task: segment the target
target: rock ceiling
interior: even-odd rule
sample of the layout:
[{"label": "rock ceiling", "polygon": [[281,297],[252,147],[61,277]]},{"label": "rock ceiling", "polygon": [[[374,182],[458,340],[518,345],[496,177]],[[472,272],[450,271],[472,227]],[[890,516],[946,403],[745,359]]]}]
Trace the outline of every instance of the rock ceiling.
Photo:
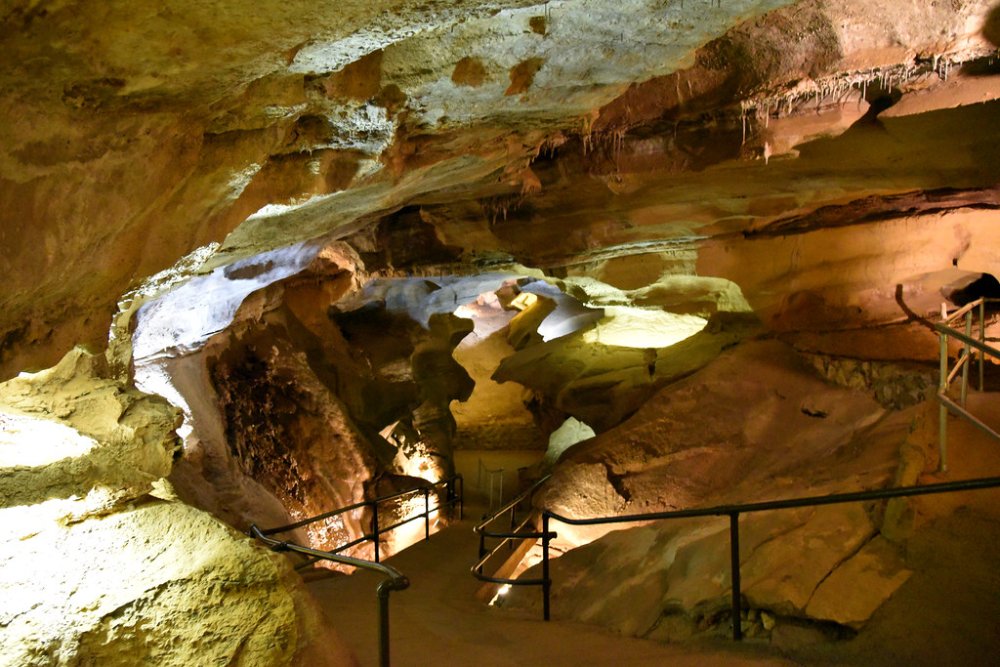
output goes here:
[{"label": "rock ceiling", "polygon": [[[174,275],[191,275],[300,241],[349,239],[372,272],[470,273],[515,262],[563,274],[580,265],[610,267],[619,256],[685,257],[687,272],[725,277],[740,283],[754,308],[778,310],[775,286],[786,272],[774,265],[788,238],[810,230],[879,223],[877,252],[899,255],[914,224],[933,249],[925,263],[898,260],[903,273],[954,263],[976,242],[989,234],[1000,174],[1000,66],[994,61],[998,11],[986,0],[869,3],[861,0],[793,0],[365,1],[200,2],[83,3],[70,0],[10,0],[0,5],[0,203],[0,269],[6,283],[0,303],[0,376],[52,364],[75,342],[103,346],[118,302],[154,274],[177,264]],[[973,231],[911,221],[944,214],[966,216]],[[864,235],[832,239],[841,253]],[[980,250],[979,264],[998,259]],[[909,227],[885,231],[894,219]],[[832,241],[820,236],[814,254]]]}]

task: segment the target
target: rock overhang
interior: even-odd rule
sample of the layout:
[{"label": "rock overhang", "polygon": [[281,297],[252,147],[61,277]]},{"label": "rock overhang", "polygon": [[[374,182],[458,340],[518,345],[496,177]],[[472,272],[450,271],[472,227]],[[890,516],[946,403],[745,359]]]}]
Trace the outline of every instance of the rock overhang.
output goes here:
[{"label": "rock overhang", "polygon": [[[72,342],[104,343],[110,310],[123,293],[200,245],[222,243],[199,271],[203,272],[296,242],[354,234],[410,205],[446,246],[455,241],[468,270],[504,258],[551,270],[605,251],[632,254],[652,239],[686,244],[693,238],[745,231],[824,206],[925,189],[992,187],[998,178],[988,120],[995,116],[993,47],[981,34],[990,3],[970,0],[953,7],[801,2],[593,2],[579,3],[338,3],[335,9],[297,3],[264,3],[248,14],[225,5],[163,9],[141,6],[76,15],[73,3],[17,3],[4,18],[3,39],[16,64],[4,76],[6,127],[0,186],[9,202],[3,270],[11,282],[4,310],[4,365],[7,374],[57,358]],[[871,104],[895,90],[904,99],[870,130],[862,123]]]}]

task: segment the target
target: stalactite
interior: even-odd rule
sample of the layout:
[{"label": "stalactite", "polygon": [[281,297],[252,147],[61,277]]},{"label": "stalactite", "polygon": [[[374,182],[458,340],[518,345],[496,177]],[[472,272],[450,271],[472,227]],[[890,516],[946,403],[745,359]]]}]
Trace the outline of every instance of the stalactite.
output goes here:
[{"label": "stalactite", "polygon": [[517,194],[515,195],[502,195],[479,200],[479,204],[485,215],[488,218],[490,227],[495,226],[500,218],[505,222],[508,220],[508,214],[513,212],[523,205],[527,197],[523,194]]}]

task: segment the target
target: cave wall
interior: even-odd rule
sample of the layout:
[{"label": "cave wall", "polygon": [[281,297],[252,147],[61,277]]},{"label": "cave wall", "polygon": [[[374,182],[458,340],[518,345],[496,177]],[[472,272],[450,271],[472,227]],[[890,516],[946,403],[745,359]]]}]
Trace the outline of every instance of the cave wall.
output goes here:
[{"label": "cave wall", "polygon": [[[178,452],[179,411],[162,400],[116,382],[103,359],[77,348],[52,369],[0,383],[0,486],[3,490],[0,517],[4,530],[0,543],[0,589],[4,598],[0,665],[134,664],[137,660],[167,665],[186,665],[204,662],[337,665],[354,663],[337,634],[322,625],[319,612],[284,558],[261,549],[207,513],[179,501],[166,477]],[[314,642],[323,642],[324,650],[317,653]]]},{"label": "cave wall", "polygon": [[[267,528],[447,477],[453,466],[451,446],[455,427],[449,404],[468,397],[472,382],[451,353],[473,325],[444,311],[424,318],[402,309],[387,308],[386,302],[356,300],[368,277],[359,255],[349,245],[337,242],[312,251],[306,270],[250,293],[231,315],[226,304],[210,315],[225,327],[220,331],[201,322],[196,328],[174,322],[168,312],[173,293],[139,311],[135,339],[137,383],[149,390],[166,394],[185,410],[184,447],[171,478],[181,498],[243,530],[253,522]],[[295,537],[317,548],[330,549],[369,532],[370,510],[358,510],[299,531]],[[260,261],[217,274],[202,290],[241,297],[263,277],[280,270],[268,262]],[[396,521],[407,508],[403,501],[382,509],[382,525]],[[392,553],[396,541],[393,535],[383,537],[382,554]],[[371,545],[361,545],[358,554],[370,553]]]},{"label": "cave wall", "polygon": [[[662,506],[708,497],[674,472],[727,443],[746,449],[773,426],[765,418],[750,424],[762,433],[728,432],[692,451],[630,457],[633,444],[585,458],[625,428],[654,443],[686,423],[681,408],[728,412],[702,401],[683,380],[716,358],[738,378],[747,371],[725,349],[767,331],[814,355],[808,363],[857,390],[843,404],[859,406],[879,381],[870,370],[850,371],[857,359],[928,360],[930,338],[918,319],[935,308],[942,269],[996,272],[993,236],[998,178],[996,8],[987,0],[927,3],[746,0],[709,3],[628,0],[533,4],[526,2],[259,2],[251,13],[231,2],[96,6],[71,0],[15,0],[0,10],[0,46],[9,65],[0,74],[0,378],[53,365],[78,342],[101,351],[114,317],[110,369],[54,373],[58,401],[45,408],[45,441],[94,446],[92,453],[45,469],[7,469],[0,478],[20,510],[77,485],[87,503],[64,532],[59,518],[5,551],[11,562],[31,562],[53,548],[80,549],[95,535],[131,557],[123,532],[144,523],[154,532],[134,579],[144,584],[112,599],[69,594],[92,581],[97,588],[129,564],[111,560],[88,579],[54,578],[51,590],[66,606],[18,602],[11,623],[31,625],[37,612],[82,617],[69,636],[54,631],[33,645],[11,639],[20,662],[60,650],[66,663],[106,657],[93,638],[111,628],[118,646],[137,651],[149,615],[186,614],[177,591],[239,611],[211,623],[213,656],[222,661],[305,662],[309,617],[282,562],[251,547],[191,504],[242,528],[250,520],[273,523],[372,494],[395,464],[377,431],[399,420],[394,442],[427,464],[405,472],[444,473],[457,432],[449,405],[472,389],[450,352],[470,326],[447,316],[463,300],[432,277],[533,270],[580,294],[569,279],[594,277],[626,292],[629,302],[704,314],[711,326],[673,351],[595,345],[578,335],[528,346],[509,357],[497,376],[533,390],[543,433],[570,413],[608,432],[564,455],[565,484],[596,495],[610,512],[636,501]],[[889,479],[906,417],[881,418],[879,446],[861,450],[838,430],[833,452],[794,451],[840,464],[839,455],[873,456],[870,484]],[[755,603],[775,613],[810,615],[815,579],[838,571],[822,567],[783,590],[763,556]],[[181,544],[211,534],[213,547],[205,562],[154,581],[166,526],[176,526]],[[139,380],[187,408],[185,452],[172,468],[172,411],[130,394],[133,360]],[[677,598],[700,613],[719,602],[667,586],[654,589],[644,622],[620,630],[649,634]],[[406,278],[413,293],[449,307],[403,318],[369,277]],[[767,385],[756,392],[773,420],[810,425],[835,414],[822,405],[793,405]],[[191,627],[166,622],[145,646],[151,660],[183,660]],[[34,444],[22,438],[25,381],[13,380],[16,419],[4,417],[2,436],[19,455]],[[171,293],[175,300],[160,312],[165,338],[132,359],[131,339]],[[262,643],[244,622],[260,613],[247,589],[263,590],[277,609],[266,621],[280,639]],[[833,545],[869,545],[877,516],[844,539],[845,515],[820,519]],[[812,516],[758,528],[755,551],[775,534],[801,535]],[[625,545],[602,560],[644,572],[642,558]],[[864,404],[872,411],[910,406],[908,389]],[[97,406],[116,417],[96,430],[78,420]],[[649,491],[666,477],[683,493],[673,500]],[[362,295],[330,316],[319,307],[350,293]],[[19,568],[3,568],[9,591],[26,587]],[[624,595],[593,617],[614,624]],[[313,260],[329,261],[323,281],[302,272]],[[644,544],[675,545],[677,535],[648,532]],[[643,426],[643,404],[673,419]],[[219,583],[208,590],[186,590],[192,576]],[[352,245],[324,258],[329,242],[346,239]],[[593,603],[594,590],[580,590],[574,608]],[[169,473],[183,504],[159,481]],[[718,552],[718,536],[706,535],[705,550]],[[825,615],[837,590],[815,605]],[[622,304],[587,295],[600,308]],[[719,456],[722,473],[741,473]],[[368,275],[354,284],[360,258]],[[705,579],[721,582],[711,562]]]},{"label": "cave wall", "polygon": [[[935,466],[933,405],[921,402],[907,408],[885,409],[866,388],[839,387],[828,382],[794,349],[776,340],[758,340],[728,350],[695,374],[659,391],[622,425],[564,451],[549,480],[532,502],[570,517],[603,516],[712,506],[878,488],[905,475],[908,483]],[[674,640],[728,632],[730,595],[728,521],[706,518],[618,525],[572,526],[556,522],[558,558],[552,562],[554,615],[608,626],[624,634]],[[878,505],[845,504],[827,507],[746,514],[741,517],[741,564],[745,605],[754,615],[744,620],[748,634],[768,637],[776,622],[831,622],[857,630],[909,576],[895,521]],[[535,608],[538,596],[518,591],[505,604]],[[758,618],[762,610],[770,618],[765,629]]]}]

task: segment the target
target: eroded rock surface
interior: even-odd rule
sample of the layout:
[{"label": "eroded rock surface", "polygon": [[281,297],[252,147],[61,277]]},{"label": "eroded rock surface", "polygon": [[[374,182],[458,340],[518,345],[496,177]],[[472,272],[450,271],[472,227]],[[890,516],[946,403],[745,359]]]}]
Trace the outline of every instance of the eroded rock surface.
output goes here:
[{"label": "eroded rock surface", "polygon": [[[178,501],[167,480],[175,452],[179,412],[160,398],[144,394],[111,380],[103,359],[76,348],[55,368],[0,384],[0,523],[4,528],[0,541],[0,626],[0,664],[9,665],[167,664],[186,665],[213,662],[229,664],[351,664],[353,660],[330,629],[321,626],[317,612],[285,558],[267,552],[208,514]],[[314,652],[314,644],[321,641],[329,650]]]},{"label": "eroded rock surface", "polygon": [[5,201],[3,272],[8,281],[0,330],[3,375],[53,363],[76,342],[103,343],[110,314],[122,293],[201,246],[220,241],[208,268],[332,233],[342,237],[405,208],[403,227],[430,226],[444,257],[486,262],[514,258],[528,264],[558,267],[659,243],[683,249],[693,237],[798,225],[819,208],[860,203],[847,217],[859,219],[872,209],[908,210],[890,197],[955,188],[954,210],[990,205],[960,194],[996,185],[995,74],[987,0],[935,4],[749,0],[717,4],[590,0],[575,3],[463,2],[439,7],[408,1],[330,5],[261,2],[251,14],[227,2],[208,10],[190,1],[167,12],[147,3],[96,10],[71,2],[14,2],[0,15],[0,39],[12,65],[2,75],[0,185]]},{"label": "eroded rock surface", "polygon": [[[881,487],[894,479],[902,451],[907,449],[922,407],[889,414],[866,394],[824,383],[792,349],[775,341],[744,342],[692,376],[660,391],[620,426],[567,450],[534,503],[572,517],[601,516],[719,505]],[[554,523],[561,545],[577,546],[552,563],[554,613],[606,625],[628,634],[676,639],[717,627],[727,615],[730,588],[728,521],[686,519],[630,528],[623,525],[582,527]],[[872,506],[845,505],[749,514],[741,516],[741,556],[742,590],[747,607],[781,618],[809,618],[858,627],[907,577],[901,561],[881,538],[872,543],[882,516]],[[852,587],[851,596],[841,590],[855,577],[871,577],[870,585]],[[514,601],[531,605],[535,596],[517,594]]]},{"label": "eroded rock surface", "polygon": [[[4,596],[0,663],[7,665],[133,665],[139,663],[184,666],[207,663],[289,665],[295,664],[344,665],[354,662],[337,638],[315,624],[316,611],[287,560],[257,547],[204,512],[180,503],[151,499],[138,506],[65,526],[46,515],[45,505],[0,509],[5,519],[28,512],[34,516],[30,526],[15,518],[12,523],[21,530],[5,534],[0,550],[0,588]],[[310,644],[323,641],[322,652]]]},{"label": "eroded rock surface", "polygon": [[77,347],[52,369],[14,379],[0,385],[0,454],[4,461],[0,471],[0,492],[6,505],[29,505],[53,498],[82,497],[97,491],[91,511],[146,494],[155,481],[167,475],[179,446],[174,430],[180,424],[180,414],[163,399],[126,388],[109,378],[104,358]]}]

